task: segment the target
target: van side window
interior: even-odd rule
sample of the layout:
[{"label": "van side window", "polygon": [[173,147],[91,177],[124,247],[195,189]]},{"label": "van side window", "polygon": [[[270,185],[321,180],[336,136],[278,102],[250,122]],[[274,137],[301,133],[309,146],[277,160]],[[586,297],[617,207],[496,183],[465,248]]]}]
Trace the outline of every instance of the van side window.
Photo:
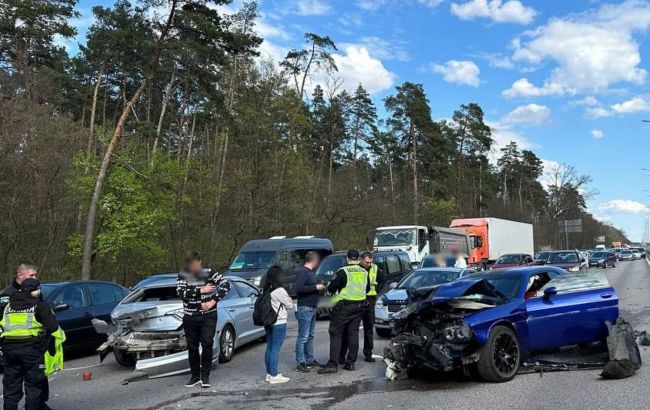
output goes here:
[{"label": "van side window", "polygon": [[400,262],[397,256],[395,255],[387,255],[386,258],[386,262],[389,274],[396,273],[394,272],[399,272],[401,269]]}]

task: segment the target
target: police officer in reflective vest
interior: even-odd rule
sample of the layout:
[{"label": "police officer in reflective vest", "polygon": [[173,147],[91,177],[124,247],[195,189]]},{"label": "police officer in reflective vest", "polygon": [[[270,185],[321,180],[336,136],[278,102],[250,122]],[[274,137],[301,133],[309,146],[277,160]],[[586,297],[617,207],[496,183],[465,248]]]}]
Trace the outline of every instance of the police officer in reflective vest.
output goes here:
[{"label": "police officer in reflective vest", "polygon": [[347,265],[337,271],[334,278],[328,283],[327,288],[332,295],[333,307],[331,313],[329,329],[330,339],[330,356],[327,365],[317,372],[321,374],[337,373],[338,369],[338,363],[343,340],[345,336],[349,350],[344,367],[345,370],[354,370],[359,346],[358,339],[362,313],[367,303],[366,299],[367,293],[370,289],[370,284],[367,271],[359,265],[360,255],[357,250],[348,250],[347,255]]},{"label": "police officer in reflective vest", "polygon": [[21,283],[20,291],[14,293],[9,300],[9,304],[5,307],[0,324],[2,331],[0,335],[5,362],[3,383],[4,405],[5,410],[18,408],[18,404],[23,395],[23,383],[25,391],[25,409],[41,410],[50,408],[46,405],[49,393],[48,382],[45,372],[45,362],[44,355],[50,345],[51,335],[59,329],[55,316],[49,306],[40,300],[40,284],[37,279],[29,278]]},{"label": "police officer in reflective vest", "polygon": [[372,356],[374,343],[373,335],[375,319],[375,306],[377,298],[377,293],[379,278],[382,274],[379,270],[377,265],[373,263],[373,256],[371,252],[364,252],[361,256],[361,266],[368,271],[368,276],[370,284],[370,289],[367,294],[367,301],[368,303],[362,314],[362,320],[364,332],[364,344],[363,348],[364,360],[367,362],[375,362],[375,360]]}]

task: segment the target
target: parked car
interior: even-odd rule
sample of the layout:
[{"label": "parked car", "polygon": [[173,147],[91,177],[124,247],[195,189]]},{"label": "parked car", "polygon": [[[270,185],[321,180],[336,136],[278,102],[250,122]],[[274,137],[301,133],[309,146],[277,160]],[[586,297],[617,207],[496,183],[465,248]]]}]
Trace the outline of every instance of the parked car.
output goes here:
[{"label": "parked car", "polygon": [[617,257],[617,260],[620,256],[620,254],[623,249],[621,248],[613,248],[612,251],[614,252]]},{"label": "parked car", "polygon": [[633,252],[629,249],[622,249],[618,257],[618,260],[621,261],[631,261],[635,259]]},{"label": "parked car", "polygon": [[645,248],[641,247],[638,247],[634,249],[637,249],[640,254],[641,259],[642,258],[646,258],[646,252]]},{"label": "parked car", "polygon": [[[109,338],[98,350],[102,359],[113,350],[116,361],[123,366],[135,366],[137,371],[147,374],[150,378],[182,373],[188,371],[187,346],[182,327],[183,307],[176,292],[176,278],[164,281],[157,281],[133,291],[114,309],[110,316],[110,321],[94,320],[93,324],[98,333],[108,334]],[[223,300],[218,303],[218,315],[217,330],[214,336],[214,346],[213,357],[221,362],[231,361],[235,350],[243,345],[264,337],[265,333],[264,328],[253,325],[252,313],[255,301],[260,290],[243,278],[228,276],[232,287]]]},{"label": "parked car", "polygon": [[63,349],[70,351],[96,348],[106,340],[106,335],[96,333],[92,323],[92,319],[108,320],[112,311],[130,291],[126,288],[114,283],[101,281],[66,281],[68,282],[45,283],[41,285],[43,299],[51,307],[60,326],[65,331],[66,339]]},{"label": "parked car", "polygon": [[614,324],[619,314],[617,294],[603,272],[587,272],[580,275],[572,275],[560,268],[549,266],[515,268],[478,274],[441,285],[427,293],[417,294],[407,307],[395,314],[394,337],[386,349],[385,354],[389,368],[399,373],[407,371],[414,367],[423,367],[439,371],[451,371],[457,369],[475,369],[482,379],[492,382],[505,382],[515,377],[523,359],[535,353],[553,350],[561,347],[591,343],[604,340],[608,334],[606,320]]},{"label": "parked car", "polygon": [[596,251],[591,254],[588,260],[589,266],[590,267],[594,266],[603,268],[607,268],[608,266],[615,267],[615,263],[617,259],[616,255],[612,252],[608,251]]},{"label": "parked car", "polygon": [[242,246],[237,256],[224,274],[243,278],[250,281],[253,285],[263,287],[268,268],[274,265],[280,265],[284,271],[285,287],[291,296],[296,296],[293,287],[296,273],[305,263],[304,255],[309,251],[318,251],[323,258],[333,253],[333,246],[331,240],[324,238],[316,238],[308,236],[289,238],[281,236],[267,239],[250,240]]},{"label": "parked car", "polygon": [[630,248],[630,250],[633,254],[633,259],[635,260],[639,260],[642,258],[642,254],[639,250],[638,248]]},{"label": "parked car", "polygon": [[540,251],[535,254],[534,259],[534,264],[537,265],[544,265],[546,262],[551,252],[552,251]]},{"label": "parked car", "polygon": [[576,272],[588,268],[588,263],[585,257],[575,250],[561,250],[559,251],[554,251],[549,254],[546,264],[552,266],[563,268],[570,272]]},{"label": "parked car", "polygon": [[442,268],[435,267],[431,268],[420,268],[410,273],[398,282],[393,282],[389,284],[389,290],[378,298],[375,307],[375,329],[378,335],[382,337],[389,337],[391,334],[391,330],[393,319],[393,314],[401,310],[405,306],[409,299],[409,291],[416,289],[428,289],[475,273],[474,269]]},{"label": "parked car", "polygon": [[[373,261],[378,267],[382,275],[378,279],[377,292],[380,294],[387,289],[387,285],[392,282],[397,282],[412,270],[411,266],[411,262],[407,253],[400,251],[382,251],[373,253]],[[337,252],[323,259],[316,271],[316,279],[318,283],[326,284],[332,279],[337,270],[346,264],[346,252]],[[318,317],[323,317],[328,316],[331,306],[329,296],[324,296],[320,301],[317,310]]]},{"label": "parked car", "polygon": [[491,267],[491,269],[510,268],[508,267],[524,266],[533,265],[533,258],[528,254],[515,253],[513,254],[505,254],[499,257],[495,263]]}]

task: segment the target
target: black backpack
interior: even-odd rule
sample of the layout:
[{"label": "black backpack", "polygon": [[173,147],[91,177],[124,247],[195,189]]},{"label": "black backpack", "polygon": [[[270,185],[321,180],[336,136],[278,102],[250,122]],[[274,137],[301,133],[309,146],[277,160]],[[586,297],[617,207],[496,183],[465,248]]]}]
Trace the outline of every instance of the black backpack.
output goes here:
[{"label": "black backpack", "polygon": [[278,312],[273,309],[271,301],[271,291],[267,292],[264,292],[256,299],[254,307],[253,316],[253,321],[256,326],[270,326],[274,325],[276,321],[278,316]]}]

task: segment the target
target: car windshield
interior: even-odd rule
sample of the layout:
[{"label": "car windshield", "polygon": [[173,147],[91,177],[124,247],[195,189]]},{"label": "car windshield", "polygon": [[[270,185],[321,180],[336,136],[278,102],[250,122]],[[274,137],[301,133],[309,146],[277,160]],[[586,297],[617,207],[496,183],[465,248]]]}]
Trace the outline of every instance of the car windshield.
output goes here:
[{"label": "car windshield", "polygon": [[445,283],[451,282],[457,279],[460,275],[460,271],[452,270],[433,270],[423,269],[414,271],[403,279],[398,285],[397,288],[401,289],[412,288],[419,288],[430,287]]},{"label": "car windshield", "polygon": [[501,294],[509,298],[516,296],[519,290],[520,278],[518,277],[499,276],[497,277],[486,277],[487,281],[491,283]]},{"label": "car windshield", "polygon": [[317,276],[323,275],[328,276],[333,276],[338,269],[342,267],[345,263],[345,258],[340,255],[334,255],[325,258],[319,266],[316,272]]},{"label": "car windshield", "polygon": [[239,254],[235,260],[231,263],[230,268],[232,270],[259,269],[263,269],[268,268],[275,263],[277,252],[275,251],[244,251]]},{"label": "car windshield", "polygon": [[629,250],[628,250],[621,251],[621,254],[626,255],[628,255],[632,253],[633,252]]},{"label": "car windshield", "polygon": [[408,245],[415,244],[415,229],[409,228],[405,229],[397,229],[377,230],[375,236],[374,242],[374,246],[387,246]]},{"label": "car windshield", "polygon": [[607,253],[605,252],[596,252],[591,255],[592,258],[603,258],[607,256]]},{"label": "car windshield", "polygon": [[574,252],[554,252],[550,254],[549,263],[578,263],[578,255]]},{"label": "car windshield", "polygon": [[540,260],[546,260],[548,257],[550,253],[551,252],[540,252],[536,254],[535,259]]},{"label": "car windshield", "polygon": [[518,264],[519,262],[519,256],[517,255],[502,255],[496,262],[496,264]]}]

